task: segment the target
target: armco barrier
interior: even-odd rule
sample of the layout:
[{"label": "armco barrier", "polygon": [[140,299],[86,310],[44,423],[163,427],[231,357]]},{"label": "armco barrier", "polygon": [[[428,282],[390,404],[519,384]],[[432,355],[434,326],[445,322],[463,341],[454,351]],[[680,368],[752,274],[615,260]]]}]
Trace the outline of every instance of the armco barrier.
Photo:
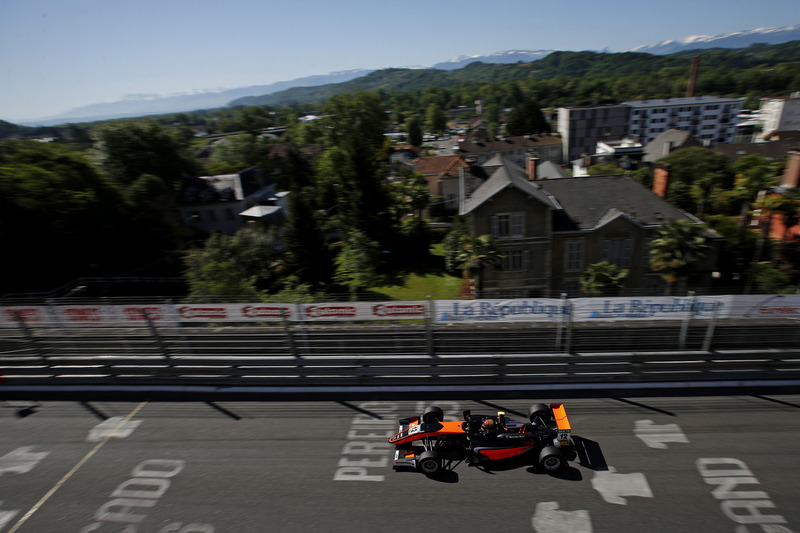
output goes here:
[{"label": "armco barrier", "polygon": [[216,324],[240,324],[362,322],[429,321],[436,324],[493,323],[542,323],[668,321],[682,321],[769,318],[800,319],[800,295],[727,295],[719,296],[580,298],[570,299],[458,300],[370,302],[199,304],[193,303],[142,305],[72,305],[8,306],[0,307],[0,328],[15,328],[23,321],[27,326],[62,327],[138,327]]}]

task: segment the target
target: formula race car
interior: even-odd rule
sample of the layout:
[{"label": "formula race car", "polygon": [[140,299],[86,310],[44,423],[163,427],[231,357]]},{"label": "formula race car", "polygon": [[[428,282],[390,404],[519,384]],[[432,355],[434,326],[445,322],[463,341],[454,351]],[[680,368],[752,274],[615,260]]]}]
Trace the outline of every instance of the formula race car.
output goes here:
[{"label": "formula race car", "polygon": [[521,457],[530,453],[536,453],[536,463],[549,473],[559,470],[566,462],[563,452],[571,445],[571,427],[563,404],[534,404],[529,411],[529,422],[520,422],[507,417],[503,411],[493,415],[474,415],[468,410],[463,412],[463,420],[445,422],[442,409],[436,406],[428,406],[421,415],[399,420],[399,431],[388,440],[396,446],[393,468],[397,470],[404,469],[414,469],[429,475],[434,475],[453,462],[466,460],[469,464],[488,467],[494,461]]}]

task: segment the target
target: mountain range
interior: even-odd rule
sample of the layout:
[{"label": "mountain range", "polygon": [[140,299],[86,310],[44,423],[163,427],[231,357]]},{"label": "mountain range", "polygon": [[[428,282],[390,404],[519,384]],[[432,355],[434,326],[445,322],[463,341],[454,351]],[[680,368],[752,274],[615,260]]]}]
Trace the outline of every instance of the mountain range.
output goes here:
[{"label": "mountain range", "polygon": [[[86,122],[118,118],[182,112],[223,107],[235,102],[240,105],[251,97],[263,96],[298,87],[313,87],[349,81],[370,74],[374,70],[358,69],[311,76],[269,84],[230,89],[195,91],[169,95],[130,95],[118,102],[92,104],[71,110],[53,117],[22,123],[26,125],[54,125],[69,122]],[[800,25],[778,28],[761,28],[711,36],[692,36],[677,40],[669,40],[650,45],[645,45],[629,50],[657,55],[665,55],[687,50],[715,48],[744,48],[756,43],[779,44],[800,39]],[[418,69],[456,70],[475,62],[500,64],[507,63],[530,62],[545,58],[556,50],[510,50],[487,55],[460,56]]]}]

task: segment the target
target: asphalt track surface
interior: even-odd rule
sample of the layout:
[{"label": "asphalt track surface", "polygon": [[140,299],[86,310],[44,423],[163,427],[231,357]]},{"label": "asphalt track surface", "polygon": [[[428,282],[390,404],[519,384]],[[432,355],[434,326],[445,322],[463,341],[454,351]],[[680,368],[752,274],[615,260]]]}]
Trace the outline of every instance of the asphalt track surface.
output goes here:
[{"label": "asphalt track surface", "polygon": [[[490,471],[461,464],[433,479],[414,472],[394,472],[391,467],[392,451],[385,438],[396,430],[397,418],[418,414],[427,401],[159,403],[0,402],[0,533],[103,532],[209,533],[214,532],[338,532],[489,531],[554,533],[621,532],[800,532],[800,446],[800,395],[685,398],[583,399],[565,401],[577,449],[566,470],[551,476],[524,462],[501,465]],[[449,416],[459,416],[464,408],[477,413],[504,412],[523,419],[532,400],[435,401]]]}]

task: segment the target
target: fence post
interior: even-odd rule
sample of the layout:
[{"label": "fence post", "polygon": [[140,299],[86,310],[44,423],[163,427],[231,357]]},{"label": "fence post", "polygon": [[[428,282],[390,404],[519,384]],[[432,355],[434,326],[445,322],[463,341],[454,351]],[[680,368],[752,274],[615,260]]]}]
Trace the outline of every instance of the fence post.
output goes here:
[{"label": "fence post", "polygon": [[689,325],[694,311],[696,299],[696,295],[694,291],[689,291],[688,295],[690,298],[689,311],[681,326],[679,338],[679,349],[685,349],[688,333]]},{"label": "fence post", "polygon": [[426,296],[427,303],[427,307],[424,317],[426,339],[427,349],[429,357],[436,357],[435,345],[432,328],[432,323],[434,316],[433,303],[430,295]]},{"label": "fence post", "polygon": [[[308,342],[308,334],[306,326],[305,316],[303,315],[301,303],[299,297],[295,302],[295,308],[296,314],[299,324],[303,341],[303,346],[306,354],[311,354]],[[301,357],[303,355],[298,354],[297,357]]]},{"label": "fence post", "polygon": [[[142,308],[142,313],[149,329],[151,334],[156,341],[158,345],[162,355],[165,359],[170,360],[171,358],[168,352],[166,345],[161,337],[158,332],[150,316],[149,312],[146,308]],[[172,366],[172,363],[169,364]]]},{"label": "fence post", "polygon": [[566,339],[564,349],[564,353],[571,353],[571,348],[573,328],[573,320],[574,308],[570,301],[568,303],[567,326]]},{"label": "fence post", "polygon": [[289,349],[292,356],[296,358],[299,357],[297,352],[292,333],[289,327],[288,321],[288,317],[289,313],[287,308],[287,310],[282,310],[281,315],[281,320]]},{"label": "fence post", "polygon": [[708,352],[710,350],[715,328],[717,323],[721,307],[723,306],[723,302],[716,301],[715,304],[711,319],[707,328],[702,350]]},{"label": "fence post", "polygon": [[564,326],[564,319],[565,321],[563,310],[566,303],[566,293],[561,293],[561,302],[560,309],[555,342],[555,350],[557,351],[561,348],[562,337]]},{"label": "fence post", "polygon": [[18,310],[13,310],[12,313],[17,323],[19,328],[29,343],[36,355],[49,365],[47,359],[24,320],[22,315]]}]

